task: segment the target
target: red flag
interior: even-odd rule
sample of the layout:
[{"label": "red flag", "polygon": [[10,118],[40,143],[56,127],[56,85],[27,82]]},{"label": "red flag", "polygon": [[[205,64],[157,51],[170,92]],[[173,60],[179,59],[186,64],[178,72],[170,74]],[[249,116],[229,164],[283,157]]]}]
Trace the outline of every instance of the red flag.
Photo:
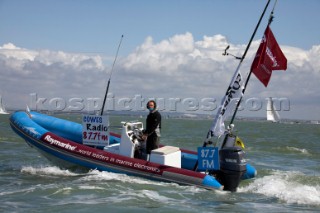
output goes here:
[{"label": "red flag", "polygon": [[251,70],[262,83],[267,87],[269,81],[273,70],[286,70],[287,68],[287,60],[283,53],[282,52],[269,26],[267,26],[263,37],[261,43],[257,52],[254,60],[251,67]]}]

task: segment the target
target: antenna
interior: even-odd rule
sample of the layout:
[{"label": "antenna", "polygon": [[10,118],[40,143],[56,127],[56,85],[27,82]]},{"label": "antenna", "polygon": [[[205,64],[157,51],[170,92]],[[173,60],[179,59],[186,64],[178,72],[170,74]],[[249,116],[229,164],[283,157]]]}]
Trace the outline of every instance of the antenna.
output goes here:
[{"label": "antenna", "polygon": [[225,52],[221,54],[223,55],[225,55],[223,56],[228,55],[227,51],[230,47],[230,45],[228,45],[224,51]]},{"label": "antenna", "polygon": [[230,45],[228,45],[225,49],[223,54],[222,52],[222,55],[227,56],[229,55],[234,57],[236,59],[240,60],[243,58],[234,55],[230,53],[227,52],[227,51],[230,47]]},{"label": "antenna", "polygon": [[102,117],[104,109],[106,100],[108,93],[110,82],[114,67],[115,63],[116,62],[119,50],[124,36],[122,35],[120,40],[116,54],[112,67],[110,75],[106,89],[106,90],[103,102],[102,108],[100,114]]}]

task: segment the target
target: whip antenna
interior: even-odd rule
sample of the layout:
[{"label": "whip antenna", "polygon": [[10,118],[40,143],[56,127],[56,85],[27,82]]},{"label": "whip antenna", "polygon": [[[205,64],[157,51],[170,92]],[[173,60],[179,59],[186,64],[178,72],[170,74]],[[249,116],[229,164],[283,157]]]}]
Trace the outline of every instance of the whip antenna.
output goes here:
[{"label": "whip antenna", "polygon": [[100,114],[102,117],[104,109],[106,100],[108,93],[110,82],[112,75],[114,67],[115,64],[117,59],[119,50],[124,36],[122,35],[118,46],[116,54],[112,67],[110,75],[106,89],[106,90],[103,102],[102,108]]},{"label": "whip antenna", "polygon": [[224,51],[225,52],[221,54],[223,55],[225,55],[223,56],[228,55],[227,51],[230,47],[230,45],[228,45]]},{"label": "whip antenna", "polygon": [[227,52],[227,51],[230,47],[230,45],[229,45],[225,48],[224,53],[221,54],[225,56],[226,56],[230,55],[234,57],[236,59],[240,60],[243,58],[234,55],[230,53]]}]

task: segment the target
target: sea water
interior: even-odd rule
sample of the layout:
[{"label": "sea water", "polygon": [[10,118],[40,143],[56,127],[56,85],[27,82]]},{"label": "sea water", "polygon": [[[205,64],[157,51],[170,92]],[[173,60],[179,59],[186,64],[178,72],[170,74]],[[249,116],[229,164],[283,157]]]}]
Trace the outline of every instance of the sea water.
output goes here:
[{"label": "sea water", "polygon": [[[26,143],[12,131],[9,125],[9,115],[0,115],[0,204],[0,212],[162,212],[320,212],[320,125],[301,123],[272,123],[261,121],[236,121],[235,126],[236,132],[245,144],[245,150],[248,161],[257,169],[258,173],[256,178],[242,182],[237,192],[212,191],[192,186],[184,186],[172,183],[158,182],[141,178],[107,172],[74,170],[74,171],[64,170],[52,164]],[[211,120],[191,119],[170,119],[163,119],[161,143],[168,145],[177,146],[193,150],[202,145],[203,140],[211,123]],[[140,118],[111,116],[110,121],[111,125],[120,125],[121,120],[145,120]],[[63,118],[81,122],[81,116],[71,115],[62,115]]]}]

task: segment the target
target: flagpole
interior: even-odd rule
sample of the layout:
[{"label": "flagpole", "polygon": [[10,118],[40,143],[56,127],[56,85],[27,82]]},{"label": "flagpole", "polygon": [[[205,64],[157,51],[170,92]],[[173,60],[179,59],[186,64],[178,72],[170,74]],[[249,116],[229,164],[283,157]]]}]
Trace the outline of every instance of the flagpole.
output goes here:
[{"label": "flagpole", "polygon": [[[253,39],[264,15],[268,7],[271,0],[268,0],[267,4],[266,4],[264,9],[255,28],[253,33],[251,37],[243,55],[240,59],[240,61],[236,71],[232,79],[231,85],[234,80],[237,76],[237,74],[239,71],[241,65],[251,45]],[[212,131],[209,131],[207,135],[206,139],[203,144],[203,147],[206,147],[208,143],[209,144],[211,144],[213,143],[209,141],[209,135],[210,135]],[[193,169],[194,171],[197,169],[198,165],[198,161],[197,161]],[[219,117],[218,112],[215,119],[215,122],[217,122],[217,120]],[[240,100],[237,105],[237,109],[239,106]],[[227,89],[226,93],[228,93],[229,88],[230,86]],[[233,117],[232,122],[233,120],[235,115],[234,113]],[[236,108],[235,113],[237,110]],[[227,46],[227,48],[226,51],[228,48]],[[226,56],[226,53],[225,54]]]},{"label": "flagpole", "polygon": [[[251,77],[252,71],[253,70],[250,70],[244,86],[241,98],[240,99],[237,103],[235,110],[229,124],[230,127],[234,120],[239,107],[242,100],[243,95],[244,95],[247,85]],[[261,15],[260,19],[252,36],[242,59],[242,61],[250,45],[257,30],[258,26],[259,26],[263,16],[270,1],[271,0],[269,0],[262,15]],[[273,20],[274,17],[273,14],[277,0],[276,0],[273,8],[268,21],[268,25],[266,26],[269,26]]]},{"label": "flagpole", "polygon": [[[253,39],[255,35],[263,17],[268,7],[271,0],[268,0],[267,4],[266,4],[264,9],[255,28],[253,33],[248,43],[244,53],[242,57],[236,58],[240,59],[238,66],[229,86],[225,94],[228,94],[228,92],[232,86],[232,85],[239,74],[239,71],[242,63],[251,45]],[[215,117],[214,123],[213,123],[212,127],[216,127],[218,124],[219,120],[218,120],[221,115],[221,110],[220,108]],[[211,128],[211,131],[208,132],[207,137],[204,143],[204,148],[206,145],[206,144],[210,138],[210,137],[215,136]],[[226,96],[224,96],[224,98],[221,103],[221,107],[222,106],[226,105]],[[240,99],[236,106],[235,112],[236,112],[239,106],[239,104],[243,94],[242,94]],[[227,55],[226,50],[230,47],[227,47],[224,54],[222,55]],[[232,121],[232,123],[235,116],[235,114],[233,114]],[[242,92],[244,92],[243,89]]]},{"label": "flagpole", "polygon": [[258,28],[259,28],[260,22],[261,24],[262,18],[263,18],[266,11],[270,2],[270,0],[268,0],[268,1],[263,11],[257,24],[253,33],[251,37],[244,53],[240,61],[240,63],[242,63],[249,49],[254,38]]},{"label": "flagpole", "polygon": [[104,109],[106,100],[108,93],[110,82],[114,67],[115,63],[117,59],[118,53],[122,42],[123,36],[124,35],[122,35],[118,46],[116,54],[112,67],[110,75],[106,89],[106,90],[103,102],[102,108],[100,114],[102,117]]}]

